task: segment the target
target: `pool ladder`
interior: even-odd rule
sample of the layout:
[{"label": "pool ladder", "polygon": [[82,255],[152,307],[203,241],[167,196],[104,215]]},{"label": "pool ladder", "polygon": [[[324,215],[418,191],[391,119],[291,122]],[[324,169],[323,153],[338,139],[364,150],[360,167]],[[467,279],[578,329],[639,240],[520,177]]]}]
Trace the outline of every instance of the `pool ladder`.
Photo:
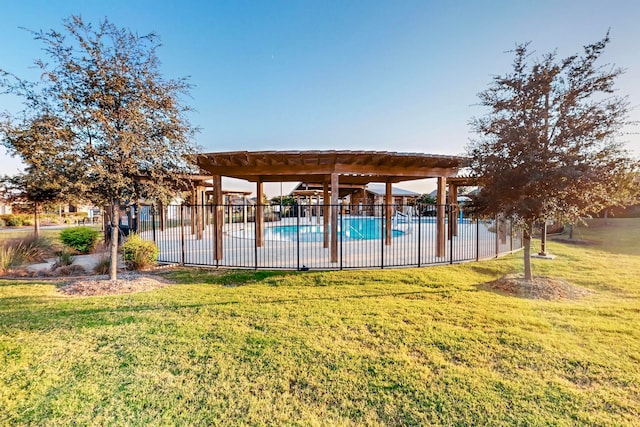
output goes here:
[{"label": "pool ladder", "polygon": [[353,227],[353,225],[351,225],[350,224],[349,229],[354,231],[356,234],[360,236],[360,240],[365,240],[365,236],[358,230]]}]

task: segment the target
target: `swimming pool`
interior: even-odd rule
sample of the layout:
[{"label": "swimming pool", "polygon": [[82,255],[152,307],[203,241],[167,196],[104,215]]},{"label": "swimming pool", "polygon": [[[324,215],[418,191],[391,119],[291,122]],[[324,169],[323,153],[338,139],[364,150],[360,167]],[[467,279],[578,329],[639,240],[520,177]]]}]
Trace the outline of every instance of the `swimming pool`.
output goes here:
[{"label": "swimming pool", "polygon": [[[342,224],[338,222],[338,238],[346,240],[371,240],[380,239],[384,237],[385,230],[382,218],[360,217],[356,218],[346,218],[342,219]],[[269,227],[265,229],[265,238],[269,240],[280,240],[293,241],[308,242],[319,242],[323,241],[324,226],[320,225],[283,225],[279,226]],[[397,237],[403,235],[403,231],[392,228],[392,237]]]}]

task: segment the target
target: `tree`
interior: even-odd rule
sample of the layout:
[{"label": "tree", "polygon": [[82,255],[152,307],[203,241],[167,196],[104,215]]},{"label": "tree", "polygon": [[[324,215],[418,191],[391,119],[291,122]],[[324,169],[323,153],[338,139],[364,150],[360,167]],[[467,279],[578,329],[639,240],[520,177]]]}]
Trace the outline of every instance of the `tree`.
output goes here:
[{"label": "tree", "polygon": [[51,203],[61,200],[62,196],[61,188],[59,184],[38,173],[38,171],[31,168],[27,168],[26,172],[17,174],[13,176],[4,176],[0,177],[0,194],[4,200],[14,203],[19,203],[28,205],[34,216],[34,235],[37,239],[40,234],[40,218],[44,204]]},{"label": "tree", "polygon": [[190,109],[183,105],[182,97],[188,95],[191,86],[186,79],[164,79],[160,73],[157,52],[159,45],[156,34],[139,35],[105,20],[96,27],[86,23],[77,15],[64,21],[63,33],[55,30],[33,32],[35,39],[42,42],[49,61],[39,60],[35,62],[42,72],[42,78],[38,85],[28,84],[21,80],[10,87],[14,93],[24,96],[27,114],[37,115],[42,108],[59,121],[56,127],[64,151],[73,157],[66,162],[64,170],[80,176],[84,195],[94,203],[109,206],[112,224],[110,280],[117,279],[118,221],[120,205],[143,198],[154,198],[167,195],[172,189],[174,183],[183,183],[184,174],[194,171],[190,161],[198,148],[190,141],[196,130],[184,115]]},{"label": "tree", "polygon": [[270,199],[271,204],[280,204],[283,206],[292,206],[295,204],[296,200],[294,196],[289,195],[285,195],[283,196],[276,196]]},{"label": "tree", "polygon": [[39,238],[40,226],[40,217],[43,206],[50,203],[63,202],[78,198],[70,196],[78,193],[78,177],[73,175],[70,169],[62,171],[70,159],[69,154],[61,146],[60,138],[63,136],[56,125],[56,118],[45,114],[35,117],[23,117],[21,122],[13,123],[7,120],[0,125],[0,138],[11,154],[19,156],[25,165],[25,172],[10,176],[0,177],[4,199],[26,205],[32,210],[34,217],[34,236]]},{"label": "tree", "polygon": [[417,203],[422,204],[435,205],[436,203],[436,198],[430,194],[428,193],[423,193],[416,201]]},{"label": "tree", "polygon": [[481,180],[482,187],[474,202],[476,212],[492,216],[500,213],[510,216],[523,227],[525,279],[531,280],[530,244],[533,226],[550,218],[573,222],[582,216],[589,215],[608,207],[622,204],[631,190],[629,177],[637,170],[637,164],[628,155],[618,140],[624,126],[628,124],[628,99],[616,95],[614,85],[617,78],[624,72],[621,68],[596,64],[610,39],[608,33],[602,40],[584,47],[584,53],[558,60],[556,52],[546,54],[540,59],[531,59],[527,43],[516,47],[512,73],[494,77],[490,87],[479,94],[480,104],[490,109],[485,116],[472,119],[471,126],[479,137],[468,145],[472,173]]}]

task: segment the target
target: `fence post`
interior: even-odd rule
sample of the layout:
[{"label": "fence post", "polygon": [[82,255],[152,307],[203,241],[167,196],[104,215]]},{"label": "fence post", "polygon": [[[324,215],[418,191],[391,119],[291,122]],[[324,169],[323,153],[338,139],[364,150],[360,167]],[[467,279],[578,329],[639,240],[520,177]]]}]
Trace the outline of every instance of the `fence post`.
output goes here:
[{"label": "fence post", "polygon": [[386,219],[386,207],[383,203],[383,205],[381,205],[381,218],[382,216],[381,225],[381,235],[380,233],[381,239],[380,237],[381,245],[381,269],[384,269],[384,259],[385,237],[385,232],[384,227]]},{"label": "fence post", "polygon": [[510,252],[513,252],[513,223],[511,219],[509,222],[509,227],[510,233],[509,231],[510,243]]},{"label": "fence post", "polygon": [[416,203],[417,210],[418,224],[418,236],[417,240],[418,244],[417,250],[418,260],[418,267],[421,267],[421,214],[421,206]]},{"label": "fence post", "polygon": [[258,203],[262,203],[259,199],[258,201],[254,207],[254,269],[258,271]]},{"label": "fence post", "polygon": [[155,216],[155,205],[151,205],[150,212],[151,216],[152,230],[152,234],[154,243],[156,243],[156,235]]},{"label": "fence post", "polygon": [[185,244],[184,223],[184,206],[182,203],[180,206],[180,217],[181,239],[181,265],[185,265]]},{"label": "fence post", "polygon": [[449,225],[449,232],[450,254],[450,264],[453,264],[453,229],[454,231],[453,225],[453,221],[457,220],[456,219],[456,216],[454,211],[453,208],[454,205],[450,205],[449,208],[449,213],[448,217]]},{"label": "fence post", "polygon": [[475,218],[476,222],[476,261],[479,261],[480,257],[479,258],[480,244],[480,218],[479,216]]},{"label": "fence post", "polygon": [[298,272],[300,269],[300,211],[299,206],[297,210],[296,208],[297,213],[296,218],[296,240],[297,244],[296,248],[297,256],[297,268]]},{"label": "fence post", "polygon": [[495,257],[498,257],[499,253],[499,216],[497,213],[495,216]]}]

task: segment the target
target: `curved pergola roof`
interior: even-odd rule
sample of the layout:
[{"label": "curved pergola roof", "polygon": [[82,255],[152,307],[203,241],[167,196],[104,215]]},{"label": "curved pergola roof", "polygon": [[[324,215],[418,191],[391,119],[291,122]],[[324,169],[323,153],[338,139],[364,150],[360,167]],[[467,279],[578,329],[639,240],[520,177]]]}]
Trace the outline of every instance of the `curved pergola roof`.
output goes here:
[{"label": "curved pergola roof", "polygon": [[212,175],[232,177],[255,182],[301,181],[322,183],[330,174],[339,174],[341,184],[366,184],[370,182],[396,182],[426,178],[455,176],[460,168],[464,167],[468,161],[467,157],[379,151],[367,151],[333,150],[317,151],[238,151],[205,153],[197,155],[197,162],[200,168]]}]

